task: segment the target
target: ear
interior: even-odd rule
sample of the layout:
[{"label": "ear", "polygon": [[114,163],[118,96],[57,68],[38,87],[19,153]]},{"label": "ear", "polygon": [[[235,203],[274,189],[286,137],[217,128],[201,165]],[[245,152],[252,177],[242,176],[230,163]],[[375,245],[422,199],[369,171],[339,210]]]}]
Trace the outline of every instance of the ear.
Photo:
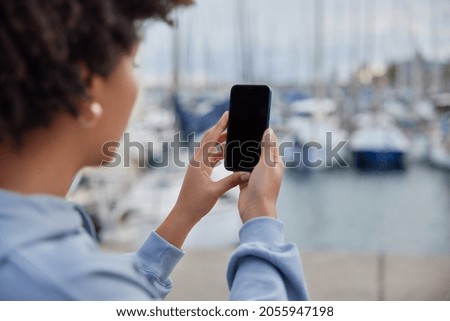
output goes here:
[{"label": "ear", "polygon": [[79,66],[81,80],[82,80],[86,87],[86,97],[93,101],[97,101],[102,95],[105,84],[105,78],[91,72],[84,63],[80,63]]},{"label": "ear", "polygon": [[86,85],[86,96],[80,101],[78,111],[79,115],[78,120],[81,125],[86,128],[91,128],[95,126],[103,114],[103,109],[100,103],[105,81],[102,77],[92,74],[84,64],[80,64],[80,75],[83,81]]}]

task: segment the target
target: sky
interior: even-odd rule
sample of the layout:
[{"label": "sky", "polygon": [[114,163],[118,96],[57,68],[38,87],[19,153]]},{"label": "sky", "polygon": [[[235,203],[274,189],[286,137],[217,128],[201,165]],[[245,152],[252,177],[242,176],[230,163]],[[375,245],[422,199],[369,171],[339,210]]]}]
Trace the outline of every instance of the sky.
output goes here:
[{"label": "sky", "polygon": [[[193,7],[178,10],[174,15],[178,20],[178,55],[181,85],[200,84],[228,84],[243,81],[244,74],[254,82],[266,82],[274,85],[297,84],[312,81],[316,75],[325,81],[334,78],[344,81],[357,66],[364,64],[383,66],[391,62],[407,60],[418,51],[429,60],[448,61],[450,57],[450,1],[443,0],[284,0],[198,0]],[[139,74],[143,82],[151,84],[170,84],[173,67],[173,57],[174,29],[161,22],[150,22],[146,28],[145,37],[138,54]]]}]

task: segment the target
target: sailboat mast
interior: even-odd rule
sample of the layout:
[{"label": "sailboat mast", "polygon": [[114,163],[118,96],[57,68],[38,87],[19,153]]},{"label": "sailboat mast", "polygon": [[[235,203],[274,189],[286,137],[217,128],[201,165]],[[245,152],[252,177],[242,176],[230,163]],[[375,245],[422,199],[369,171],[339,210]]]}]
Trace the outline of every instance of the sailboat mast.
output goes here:
[{"label": "sailboat mast", "polygon": [[247,8],[247,0],[236,0],[237,16],[237,35],[239,40],[241,51],[242,74],[242,78],[244,82],[253,82],[254,74],[252,56],[252,49],[250,23],[250,14]]},{"label": "sailboat mast", "polygon": [[315,29],[314,55],[315,77],[314,85],[315,95],[316,98],[323,98],[325,93],[324,92],[324,86],[322,77],[323,65],[323,28],[323,0],[315,0],[314,5]]},{"label": "sailboat mast", "polygon": [[178,92],[179,88],[179,71],[180,63],[179,54],[180,50],[179,27],[179,19],[175,11],[173,16],[172,43],[172,75],[171,94],[173,98]]},{"label": "sailboat mast", "polygon": [[432,70],[431,83],[429,89],[429,94],[433,95],[441,91],[441,71],[439,63],[439,34],[440,22],[438,13],[440,9],[439,6],[439,1],[433,0],[429,0],[430,8],[430,19],[431,23],[429,23],[431,30],[431,37],[432,61]]},{"label": "sailboat mast", "polygon": [[[398,71],[396,77],[396,84],[397,90],[400,94],[404,94],[404,92],[408,84],[407,83],[407,61],[402,61],[402,59],[397,60]],[[408,5],[408,1],[406,0],[402,0],[399,4],[403,7],[406,7]],[[408,16],[403,12],[406,10],[402,10],[401,16],[402,14],[401,20],[407,20]],[[402,39],[398,39],[400,43],[400,41],[405,41],[403,30],[404,27],[402,25]],[[407,48],[409,44],[407,40],[405,45]],[[394,4],[398,4],[398,2],[394,2]],[[396,11],[398,12],[398,6]]]},{"label": "sailboat mast", "polygon": [[411,111],[415,114],[417,105],[423,95],[423,84],[422,61],[422,57],[419,48],[417,36],[413,23],[415,19],[413,3],[409,2],[408,5],[408,13],[409,17],[408,22],[408,29],[409,41],[411,45],[413,53],[413,58],[411,67],[412,69],[410,75],[411,79],[412,99],[412,107]]}]

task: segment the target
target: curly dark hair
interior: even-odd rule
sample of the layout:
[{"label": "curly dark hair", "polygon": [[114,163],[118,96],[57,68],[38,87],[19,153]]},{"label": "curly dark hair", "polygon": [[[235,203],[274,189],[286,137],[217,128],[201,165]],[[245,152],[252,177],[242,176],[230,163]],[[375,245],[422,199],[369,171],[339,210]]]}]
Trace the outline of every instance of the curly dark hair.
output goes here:
[{"label": "curly dark hair", "polygon": [[113,70],[116,62],[120,56],[131,51],[134,43],[138,42],[140,21],[150,18],[162,19],[170,24],[169,13],[175,6],[191,4],[192,0],[1,0],[0,5],[0,143],[7,143],[19,149],[23,144],[23,137],[26,132],[36,128],[49,126],[57,113],[65,112],[74,116],[78,115],[77,106],[81,100],[87,97],[87,82],[81,78],[80,64],[84,65],[90,73],[107,77]]}]

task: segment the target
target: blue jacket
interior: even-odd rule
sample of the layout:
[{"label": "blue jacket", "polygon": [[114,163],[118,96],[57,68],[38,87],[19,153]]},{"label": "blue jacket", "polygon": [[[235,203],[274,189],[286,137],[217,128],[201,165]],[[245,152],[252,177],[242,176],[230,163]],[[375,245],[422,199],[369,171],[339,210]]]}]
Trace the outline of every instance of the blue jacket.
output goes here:
[{"label": "blue jacket", "polygon": [[[58,197],[47,195],[25,196],[0,189],[0,300],[140,300],[163,299],[171,289],[172,285],[169,275],[185,253],[167,242],[155,232],[151,232],[148,238],[137,252],[125,255],[102,252],[98,246],[90,219],[78,206]],[[283,240],[283,225],[280,221],[270,218],[257,218],[247,222],[240,230],[240,244],[231,256],[227,274],[231,300],[307,300],[307,292],[297,248],[292,244],[285,244]]]}]

